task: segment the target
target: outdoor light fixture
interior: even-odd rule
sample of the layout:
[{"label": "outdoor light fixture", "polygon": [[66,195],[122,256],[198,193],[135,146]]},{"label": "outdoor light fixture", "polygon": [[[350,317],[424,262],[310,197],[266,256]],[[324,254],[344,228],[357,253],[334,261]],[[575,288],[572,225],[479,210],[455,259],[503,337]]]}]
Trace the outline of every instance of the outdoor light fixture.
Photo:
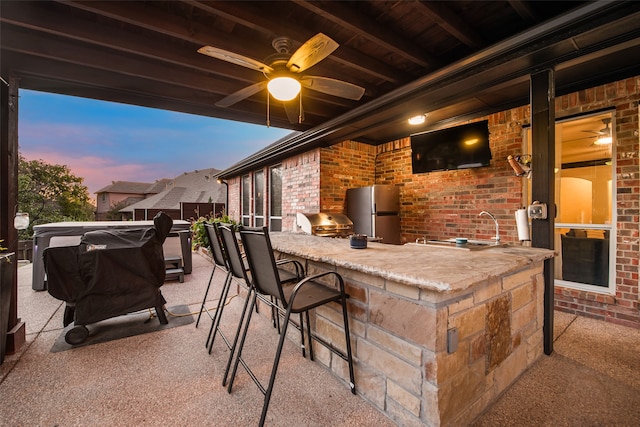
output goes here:
[{"label": "outdoor light fixture", "polygon": [[225,204],[225,212],[228,212],[229,198],[229,187],[227,182],[223,179],[219,177],[217,179],[217,183],[225,185],[226,189]]},{"label": "outdoor light fixture", "polygon": [[426,115],[425,114],[421,114],[410,118],[408,119],[408,123],[411,125],[419,125],[424,123],[426,119]]},{"label": "outdoor light fixture", "polygon": [[289,101],[295,98],[300,93],[301,85],[298,80],[285,74],[286,75],[281,75],[270,80],[267,85],[269,93],[276,99],[282,101]]},{"label": "outdoor light fixture", "polygon": [[28,228],[30,220],[29,217],[29,213],[17,212],[14,218],[14,228],[18,230],[23,230]]}]

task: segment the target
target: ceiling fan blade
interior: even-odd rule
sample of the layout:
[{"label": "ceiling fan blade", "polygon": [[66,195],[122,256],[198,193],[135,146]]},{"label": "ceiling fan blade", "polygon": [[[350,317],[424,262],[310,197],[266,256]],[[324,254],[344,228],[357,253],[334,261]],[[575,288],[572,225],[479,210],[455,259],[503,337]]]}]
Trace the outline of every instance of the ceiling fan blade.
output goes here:
[{"label": "ceiling fan blade", "polygon": [[311,67],[331,54],[334,50],[338,48],[339,44],[329,37],[322,33],[318,33],[305,42],[304,44],[293,53],[287,64],[287,68],[292,72],[301,72]]},{"label": "ceiling fan blade", "polygon": [[305,76],[300,79],[301,86],[320,92],[344,98],[355,100],[360,100],[365,93],[365,89],[361,87],[351,83],[326,77],[312,76]]},{"label": "ceiling fan blade", "polygon": [[196,52],[218,59],[238,65],[258,71],[266,73],[272,72],[273,68],[261,62],[248,57],[211,46],[203,46]]},{"label": "ceiling fan blade", "polygon": [[304,113],[301,102],[297,99],[293,100],[294,101],[283,102],[283,106],[286,114],[291,124],[298,124],[304,122]]},{"label": "ceiling fan blade", "polygon": [[222,99],[215,103],[215,106],[225,108],[230,106],[240,101],[253,95],[266,88],[268,82],[263,81],[244,88]]}]

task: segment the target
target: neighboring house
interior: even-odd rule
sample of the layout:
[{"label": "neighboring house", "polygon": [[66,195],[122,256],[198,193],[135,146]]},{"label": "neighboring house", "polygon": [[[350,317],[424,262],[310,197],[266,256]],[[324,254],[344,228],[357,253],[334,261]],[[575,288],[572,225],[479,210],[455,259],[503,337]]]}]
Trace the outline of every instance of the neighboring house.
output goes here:
[{"label": "neighboring house", "polygon": [[213,216],[218,215],[225,211],[226,193],[226,186],[218,183],[214,177],[220,171],[216,169],[204,169],[182,174],[165,182],[165,188],[160,192],[121,209],[120,212],[124,218],[136,220],[148,220],[153,218],[160,210],[175,219],[181,219],[188,220],[202,216]]},{"label": "neighboring house", "polygon": [[99,190],[95,194],[97,195],[96,200],[97,204],[96,208],[95,217],[96,221],[108,220],[107,215],[110,210],[115,206],[119,204],[127,206],[145,199],[166,189],[167,183],[171,181],[167,178],[158,180],[154,183],[119,181],[114,181],[109,185]]}]

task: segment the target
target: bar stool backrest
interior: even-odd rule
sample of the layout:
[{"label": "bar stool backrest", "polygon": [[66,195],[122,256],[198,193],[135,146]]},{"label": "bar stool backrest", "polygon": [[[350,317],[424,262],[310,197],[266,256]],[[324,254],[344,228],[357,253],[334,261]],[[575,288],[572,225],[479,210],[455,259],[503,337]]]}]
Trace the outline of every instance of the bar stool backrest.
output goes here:
[{"label": "bar stool backrest", "polygon": [[217,226],[217,223],[205,223],[205,229],[209,242],[211,253],[215,264],[225,269],[229,268],[226,261],[226,255],[224,249],[222,245],[221,240]]},{"label": "bar stool backrest", "polygon": [[241,226],[239,229],[243,245],[256,289],[261,294],[274,296],[281,301],[285,309],[287,308],[287,302],[284,295],[268,232],[268,227],[256,228]]},{"label": "bar stool backrest", "polygon": [[233,276],[237,278],[242,279],[249,285],[249,281],[236,235],[236,226],[232,224],[220,224],[218,229],[219,229],[226,252],[230,270]]}]

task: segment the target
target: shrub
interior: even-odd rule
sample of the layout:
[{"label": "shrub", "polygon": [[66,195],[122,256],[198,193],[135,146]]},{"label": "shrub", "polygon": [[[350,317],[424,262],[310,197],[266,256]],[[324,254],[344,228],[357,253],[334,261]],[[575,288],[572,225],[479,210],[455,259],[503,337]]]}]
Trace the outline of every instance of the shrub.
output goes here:
[{"label": "shrub", "polygon": [[204,223],[212,223],[216,222],[225,223],[236,224],[236,221],[231,218],[227,215],[222,215],[222,216],[213,218],[207,217],[200,217],[196,220],[192,220],[191,228],[192,240],[192,250],[196,250],[200,247],[207,248],[209,247],[209,243],[206,232]]}]

